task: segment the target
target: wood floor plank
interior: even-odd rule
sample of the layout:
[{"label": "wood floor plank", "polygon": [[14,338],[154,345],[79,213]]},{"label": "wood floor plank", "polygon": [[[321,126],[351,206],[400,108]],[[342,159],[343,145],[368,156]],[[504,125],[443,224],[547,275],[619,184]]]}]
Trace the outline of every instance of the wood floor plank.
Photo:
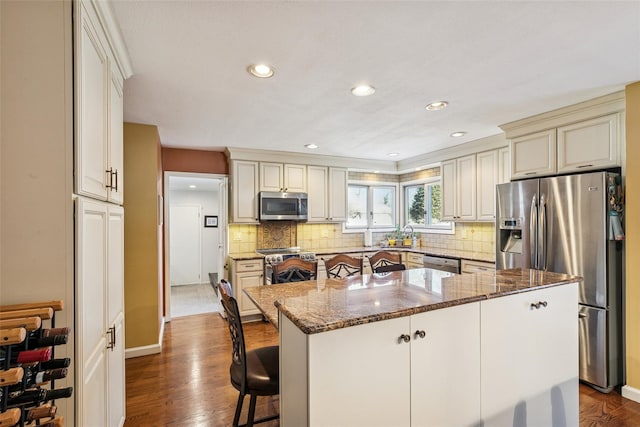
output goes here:
[{"label": "wood floor plank", "polygon": [[[229,382],[229,367],[231,359],[231,344],[226,322],[216,312],[176,318],[165,326],[162,354],[126,359],[127,413],[125,427],[154,426],[194,427],[199,426],[216,427],[231,426],[238,394]],[[621,427],[640,426],[640,403],[623,398],[617,389],[606,395],[580,384],[580,427]],[[278,344],[278,333],[271,324],[264,322],[253,322],[243,325],[248,349]],[[279,397],[259,397],[256,412],[256,418],[278,413]],[[245,421],[249,403],[247,396],[240,421]],[[259,424],[265,427],[279,427],[279,420]]]}]

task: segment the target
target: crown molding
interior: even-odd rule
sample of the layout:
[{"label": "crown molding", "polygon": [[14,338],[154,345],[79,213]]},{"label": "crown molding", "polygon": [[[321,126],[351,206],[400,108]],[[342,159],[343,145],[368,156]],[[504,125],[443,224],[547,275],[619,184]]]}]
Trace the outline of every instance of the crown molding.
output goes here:
[{"label": "crown molding", "polygon": [[133,70],[128,51],[118,24],[114,17],[110,1],[84,0],[92,5],[104,30],[106,37],[114,56],[118,68],[120,72],[125,80],[133,75]]}]

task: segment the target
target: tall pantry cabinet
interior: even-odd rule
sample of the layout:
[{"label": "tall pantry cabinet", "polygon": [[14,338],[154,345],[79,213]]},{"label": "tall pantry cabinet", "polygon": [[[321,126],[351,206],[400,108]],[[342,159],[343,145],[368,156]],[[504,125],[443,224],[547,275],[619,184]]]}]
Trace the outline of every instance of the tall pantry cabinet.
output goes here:
[{"label": "tall pantry cabinet", "polygon": [[127,56],[107,3],[83,0],[73,3],[75,68],[74,73],[74,134],[75,162],[74,175],[76,239],[76,286],[75,290],[76,332],[81,339],[76,346],[76,416],[78,425],[96,425],[123,426],[125,418],[124,328],[124,253],[123,164],[123,80],[130,75]]}]

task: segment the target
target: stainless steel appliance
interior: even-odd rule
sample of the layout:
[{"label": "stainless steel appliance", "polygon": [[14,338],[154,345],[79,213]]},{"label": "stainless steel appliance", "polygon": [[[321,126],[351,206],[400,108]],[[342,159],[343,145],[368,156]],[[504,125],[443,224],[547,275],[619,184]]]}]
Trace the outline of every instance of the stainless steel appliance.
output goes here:
[{"label": "stainless steel appliance", "polygon": [[289,192],[269,192],[263,191],[259,193],[259,221],[283,220],[306,221],[308,216],[307,211],[307,202],[308,200],[307,193]]},{"label": "stainless steel appliance", "polygon": [[293,257],[297,257],[309,261],[315,261],[316,257],[314,253],[310,252],[301,251],[299,247],[294,247],[290,248],[259,249],[255,252],[265,256],[264,260],[265,270],[265,285],[270,285],[274,283],[273,274],[273,265],[283,262],[286,259]]},{"label": "stainless steel appliance", "polygon": [[621,283],[622,269],[621,242],[609,239],[609,184],[620,176],[606,172],[580,174],[519,181],[497,185],[496,269],[517,268],[532,268],[581,276],[584,280],[579,289],[579,325],[580,341],[579,378],[601,391],[608,392],[621,381]]},{"label": "stainless steel appliance", "polygon": [[441,257],[425,255],[423,258],[423,267],[447,272],[459,274],[460,272],[460,261],[457,259],[453,259]]}]

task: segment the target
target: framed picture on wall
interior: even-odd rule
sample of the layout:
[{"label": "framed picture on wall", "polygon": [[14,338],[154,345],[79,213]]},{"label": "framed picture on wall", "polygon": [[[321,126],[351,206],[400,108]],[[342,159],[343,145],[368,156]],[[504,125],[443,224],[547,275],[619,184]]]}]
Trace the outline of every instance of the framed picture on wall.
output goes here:
[{"label": "framed picture on wall", "polygon": [[207,227],[218,227],[218,216],[207,216],[203,217],[205,218],[204,226]]}]

